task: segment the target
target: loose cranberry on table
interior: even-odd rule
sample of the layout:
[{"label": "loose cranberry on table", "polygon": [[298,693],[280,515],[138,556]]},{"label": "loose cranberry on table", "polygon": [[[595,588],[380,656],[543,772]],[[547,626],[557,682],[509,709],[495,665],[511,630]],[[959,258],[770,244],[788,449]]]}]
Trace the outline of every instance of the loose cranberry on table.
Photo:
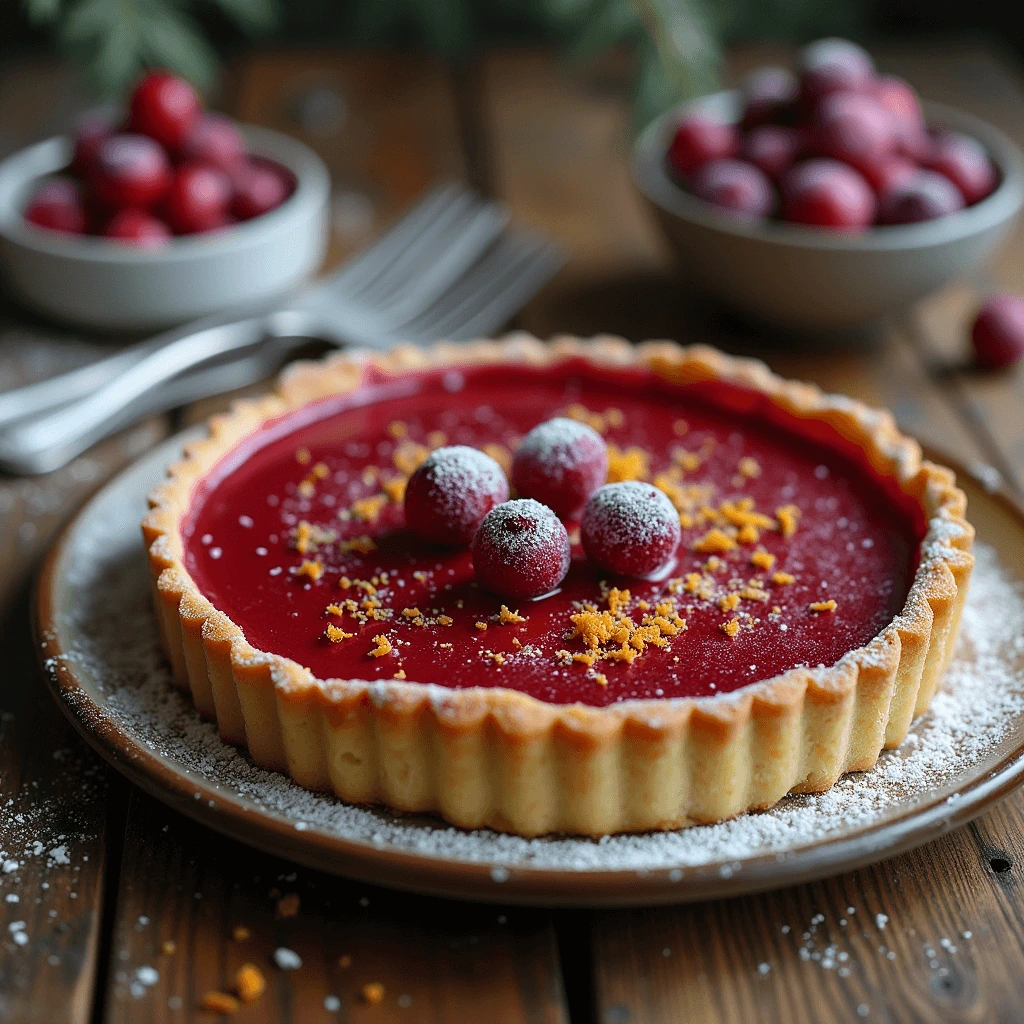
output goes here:
[{"label": "loose cranberry on table", "polygon": [[212,230],[225,226],[232,195],[231,181],[222,171],[207,165],[197,163],[183,165],[176,172],[164,205],[164,212],[167,222],[176,234],[189,234]]},{"label": "loose cranberry on table", "polygon": [[748,130],[789,118],[799,90],[797,78],[787,69],[778,67],[764,67],[751,72],[744,81],[740,89],[743,102],[742,128]]},{"label": "loose cranberry on table", "polygon": [[835,38],[827,38],[806,45],[799,52],[797,59],[797,69],[800,81],[801,102],[809,106],[824,96],[841,90],[866,91],[872,86],[875,73],[874,62],[866,50],[851,41]]},{"label": "loose cranberry on table", "polygon": [[32,196],[24,214],[26,220],[36,226],[55,231],[74,234],[84,234],[87,229],[87,216],[79,184],[67,178],[54,178],[41,185]]},{"label": "loose cranberry on table", "polygon": [[473,540],[472,558],[475,574],[480,585],[502,596],[521,600],[539,597],[556,589],[568,573],[571,557],[571,546],[565,526],[550,508],[533,499],[525,498],[506,502],[497,506],[485,516]]},{"label": "loose cranberry on table", "polygon": [[857,232],[866,228],[874,221],[876,202],[872,190],[866,179],[859,172],[844,164],[833,160],[817,159],[798,164],[787,173],[782,184],[782,206],[784,219],[797,223]]},{"label": "loose cranberry on table", "polygon": [[165,222],[146,211],[131,209],[119,211],[111,218],[103,233],[106,237],[130,243],[145,248],[153,248],[161,246],[173,237],[171,230]]},{"label": "loose cranberry on table", "polygon": [[741,155],[748,161],[756,166],[774,181],[778,181],[781,177],[797,160],[803,150],[803,134],[799,128],[776,125],[764,125],[754,129],[743,137]]},{"label": "loose cranberry on table", "polygon": [[83,115],[77,123],[72,135],[74,148],[70,172],[81,179],[86,178],[92,173],[101,144],[115,132],[107,113],[100,111],[90,111]]},{"label": "loose cranberry on table", "polygon": [[170,186],[172,177],[170,165],[164,149],[153,140],[145,136],[132,134],[113,135],[103,141],[98,150],[94,167],[88,183],[90,193],[99,204],[109,209],[140,208],[152,207],[164,198]]},{"label": "loose cranberry on table", "polygon": [[812,134],[814,148],[819,155],[859,166],[862,161],[878,160],[895,149],[897,138],[892,116],[872,95],[843,91],[833,93],[823,98],[817,106]]},{"label": "loose cranberry on table", "polygon": [[144,77],[132,93],[128,123],[130,131],[148,136],[158,142],[167,149],[173,151],[178,149],[201,116],[201,104],[196,92],[188,82],[165,72],[153,72]]},{"label": "loose cranberry on table", "polygon": [[879,202],[878,222],[887,225],[907,224],[931,220],[956,212],[964,208],[964,201],[960,192],[950,180],[935,172],[920,169],[907,179],[895,185],[882,195]]},{"label": "loose cranberry on table", "polygon": [[198,119],[181,144],[180,153],[184,160],[209,164],[225,172],[232,172],[246,157],[246,149],[244,139],[232,119],[216,114],[205,114]]},{"label": "loose cranberry on table", "polygon": [[557,417],[540,424],[527,433],[516,451],[512,464],[511,479],[519,495],[536,499],[562,517],[570,517],[579,513],[591,495],[606,481],[608,465],[607,447],[601,435],[590,426],[568,418]]},{"label": "loose cranberry on table", "polygon": [[995,188],[998,182],[998,175],[985,150],[975,139],[955,133],[947,132],[939,136],[935,143],[933,152],[925,162],[925,166],[947,177],[958,187],[968,205],[975,203],[989,195]]},{"label": "loose cranberry on table", "polygon": [[1024,354],[1024,297],[1010,293],[997,293],[988,298],[977,314],[972,330],[972,341],[978,366],[987,369],[1006,368],[1020,361]]},{"label": "loose cranberry on table", "polygon": [[693,194],[709,203],[735,214],[758,220],[769,215],[775,205],[775,191],[768,176],[752,163],[734,159],[724,159],[710,162],[702,166],[694,175],[691,186]]},{"label": "loose cranberry on table", "polygon": [[293,181],[286,170],[270,161],[251,158],[236,168],[233,174],[234,192],[231,204],[231,214],[239,220],[248,220],[271,211],[282,204],[290,195],[294,187]]},{"label": "loose cranberry on table", "polygon": [[735,125],[729,124],[705,114],[690,114],[678,125],[668,151],[667,159],[672,170],[681,178],[687,178],[703,164],[709,161],[735,156],[739,149],[739,134]]},{"label": "loose cranberry on table", "polygon": [[508,482],[499,464],[484,453],[471,447],[460,445],[440,448],[432,452],[410,478],[406,488],[404,502],[406,526],[423,539],[435,543],[464,546],[469,544],[485,516],[490,510],[508,499]]},{"label": "loose cranberry on table", "polygon": [[587,504],[581,522],[581,541],[588,556],[603,569],[623,575],[648,576],[664,568],[675,555],[681,536],[679,514],[664,492],[650,484],[636,481],[607,484],[596,492]]}]

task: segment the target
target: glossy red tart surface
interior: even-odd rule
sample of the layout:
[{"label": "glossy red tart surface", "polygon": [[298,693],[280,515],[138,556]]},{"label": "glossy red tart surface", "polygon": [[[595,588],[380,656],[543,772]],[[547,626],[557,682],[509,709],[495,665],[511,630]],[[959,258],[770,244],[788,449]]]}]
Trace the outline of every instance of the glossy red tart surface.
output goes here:
[{"label": "glossy red tart surface", "polygon": [[[762,396],[720,383],[674,386],[646,370],[603,369],[569,360],[545,371],[507,365],[390,376],[371,369],[362,387],[270,422],[240,445],[198,484],[182,526],[186,567],[203,593],[235,622],[255,648],[292,658],[322,678],[400,679],[449,687],[504,686],[556,703],[606,705],[627,699],[698,696],[730,691],[801,665],[829,665],[875,636],[902,609],[926,525],[918,507],[868,468],[861,455],[823,423],[798,423]],[[683,533],[675,561],[655,581],[610,577],[586,560],[572,522],[573,563],[561,589],[551,597],[509,606],[476,585],[469,551],[429,546],[404,528],[402,485],[431,448],[457,444],[483,448],[508,467],[517,442],[533,427],[556,414],[581,418],[599,429],[610,446],[610,479],[646,478],[667,492],[680,512]]]}]

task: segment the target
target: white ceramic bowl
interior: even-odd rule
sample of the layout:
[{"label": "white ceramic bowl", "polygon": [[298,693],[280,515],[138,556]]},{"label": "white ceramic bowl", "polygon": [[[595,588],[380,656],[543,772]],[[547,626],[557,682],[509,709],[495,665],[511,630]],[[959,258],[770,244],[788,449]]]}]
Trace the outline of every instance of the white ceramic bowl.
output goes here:
[{"label": "white ceramic bowl", "polygon": [[22,150],[0,164],[0,259],[7,283],[20,299],[49,318],[90,328],[123,330],[156,329],[285,293],[319,269],[326,248],[328,229],[329,174],[323,162],[307,147],[285,135],[261,128],[240,126],[250,151],[278,162],[295,175],[296,190],[280,207],[262,216],[214,233],[177,238],[159,249],[141,249],[99,237],[63,235],[26,224],[21,214],[38,180],[68,166],[72,145],[66,137],[56,137]]},{"label": "white ceramic bowl", "polygon": [[771,221],[753,222],[732,216],[687,193],[670,178],[664,158],[676,124],[687,113],[698,109],[732,121],[739,120],[739,95],[724,91],[681,106],[654,121],[635,143],[632,166],[635,183],[652,208],[679,257],[685,272],[715,295],[757,319],[797,329],[841,329],[862,325],[927,295],[974,267],[998,248],[1011,231],[1024,203],[1024,155],[1005,135],[983,121],[949,107],[928,103],[924,106],[927,121],[969,135],[983,144],[1001,173],[1001,183],[991,195],[975,205],[950,216],[914,225],[874,228],[864,233],[850,234]]}]

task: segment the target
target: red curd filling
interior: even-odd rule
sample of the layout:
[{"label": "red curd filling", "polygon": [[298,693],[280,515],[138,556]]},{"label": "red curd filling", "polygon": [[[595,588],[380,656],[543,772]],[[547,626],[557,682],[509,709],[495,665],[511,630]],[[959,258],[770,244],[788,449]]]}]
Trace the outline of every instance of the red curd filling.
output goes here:
[{"label": "red curd filling", "polygon": [[[830,665],[877,634],[899,612],[908,593],[926,523],[918,504],[872,472],[855,448],[823,423],[800,423],[757,394],[724,384],[674,385],[645,370],[599,369],[577,360],[550,368],[478,367],[390,377],[370,369],[361,388],[270,422],[230,453],[197,486],[182,526],[186,566],[201,591],[240,626],[253,647],[289,657],[322,678],[401,679],[450,687],[509,687],[545,701],[603,706],[627,699],[701,696],[730,691],[798,666]],[[533,426],[557,414],[583,419],[601,432],[609,446],[609,480],[647,479],[666,492],[680,513],[683,535],[674,560],[656,581],[610,577],[584,558],[577,523],[566,522],[574,548],[570,572],[555,594],[513,606],[476,585],[468,550],[430,546],[404,528],[404,482],[432,448],[457,444],[483,448],[507,469],[517,443]]]}]

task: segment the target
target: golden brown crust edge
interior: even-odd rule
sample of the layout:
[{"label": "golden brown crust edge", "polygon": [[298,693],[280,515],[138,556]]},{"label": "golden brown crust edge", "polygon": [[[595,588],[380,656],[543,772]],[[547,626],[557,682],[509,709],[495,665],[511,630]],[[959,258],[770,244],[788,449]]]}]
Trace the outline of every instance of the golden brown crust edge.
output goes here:
[{"label": "golden brown crust edge", "polygon": [[[709,347],[651,341],[635,346],[619,338],[558,338],[547,344],[521,334],[498,341],[333,355],[321,362],[295,364],[281,376],[277,395],[240,402],[210,421],[209,437],[191,444],[152,495],[142,529],[149,553],[161,639],[179,685],[188,689],[200,713],[215,719],[224,740],[246,745],[256,765],[285,772],[306,788],[331,791],[345,801],[439,815],[463,828],[489,827],[529,837],[556,831],[591,835],[671,828],[726,819],[744,811],[769,807],[788,793],[825,791],[845,772],[871,768],[882,749],[900,744],[913,718],[926,710],[950,658],[971,572],[973,529],[964,517],[966,499],[951,471],[923,460],[917,443],[899,432],[891,415],[845,397],[825,395],[813,385],[783,380],[758,361],[729,357]],[[193,484],[231,447],[267,419],[357,385],[367,362],[393,371],[505,361],[543,365],[576,356],[604,365],[644,364],[674,382],[722,379],[762,393],[776,406],[797,417],[824,421],[861,446],[878,473],[894,478],[923,507],[929,523],[914,581],[902,612],[872,641],[826,669],[795,669],[732,694],[696,699],[633,701],[605,708],[548,704],[515,691],[487,688],[460,690],[394,681],[320,680],[291,660],[253,649],[236,626],[201,594],[184,568],[178,522],[188,507]]]}]

